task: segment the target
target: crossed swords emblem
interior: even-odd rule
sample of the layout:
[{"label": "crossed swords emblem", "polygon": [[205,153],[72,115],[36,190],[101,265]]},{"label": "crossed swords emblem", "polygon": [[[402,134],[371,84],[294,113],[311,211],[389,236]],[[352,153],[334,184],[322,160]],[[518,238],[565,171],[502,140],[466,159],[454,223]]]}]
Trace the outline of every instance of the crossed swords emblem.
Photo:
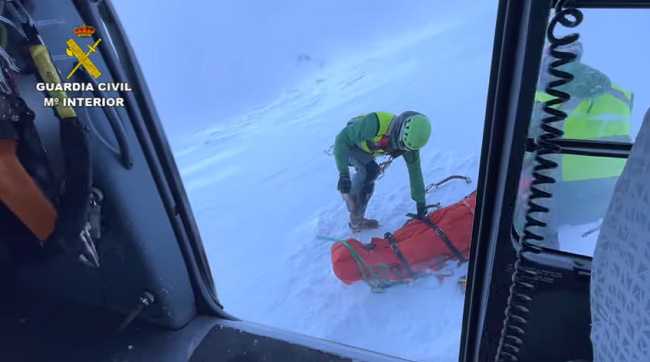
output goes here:
[{"label": "crossed swords emblem", "polygon": [[65,43],[69,46],[66,50],[66,54],[71,57],[75,57],[78,62],[77,64],[68,75],[66,79],[70,79],[71,76],[77,71],[80,66],[83,66],[86,71],[92,76],[96,79],[101,75],[101,73],[88,57],[92,52],[97,53],[96,48],[102,39],[98,39],[93,45],[87,45],[89,50],[86,54],[73,39],[70,39]]}]

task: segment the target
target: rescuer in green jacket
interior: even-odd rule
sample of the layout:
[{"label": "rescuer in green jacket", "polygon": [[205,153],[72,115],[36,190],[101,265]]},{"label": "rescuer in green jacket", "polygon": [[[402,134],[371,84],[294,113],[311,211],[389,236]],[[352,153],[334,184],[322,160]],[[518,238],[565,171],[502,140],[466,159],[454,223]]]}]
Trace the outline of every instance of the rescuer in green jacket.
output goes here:
[{"label": "rescuer in green jacket", "polygon": [[[547,154],[544,158],[555,162],[559,165],[550,174],[557,182],[552,185],[540,185],[541,189],[553,195],[551,200],[535,201],[551,210],[545,215],[536,214],[532,217],[545,221],[548,225],[543,246],[559,249],[558,229],[565,225],[575,226],[595,222],[604,216],[617,180],[626,163],[626,159],[564,154]],[[622,142],[627,143],[631,142],[630,131],[630,116],[633,105],[633,93],[613,84],[607,75],[582,62],[583,46],[579,41],[561,49],[577,55],[576,60],[559,68],[575,76],[571,82],[556,88],[571,95],[570,101],[561,104],[560,109],[568,115],[564,121],[551,123],[551,125],[562,130],[564,139]],[[551,115],[543,111],[544,102],[556,98],[545,92],[546,85],[555,79],[549,74],[546,68],[555,58],[551,57],[547,48],[544,53],[535,98],[535,102],[528,136],[535,139],[542,131],[540,126],[541,120]],[[526,154],[524,167],[529,175],[534,165],[532,152]],[[523,213],[524,205],[520,203],[516,217],[519,231],[523,226]]]},{"label": "rescuer in green jacket", "polygon": [[[431,124],[427,117],[419,113],[407,110],[399,115],[383,112],[374,112],[356,117],[349,121],[347,125],[336,137],[333,150],[336,164],[339,174],[338,188],[346,202],[350,214],[349,227],[354,232],[376,228],[380,225],[377,220],[364,218],[368,202],[373,194],[376,180],[381,172],[379,164],[375,160],[376,156],[388,155],[394,158],[402,156],[406,163],[409,175],[411,196],[416,203],[418,217],[423,217],[427,214],[424,182],[421,167],[419,150],[428,142],[431,132]],[[354,178],[350,177],[349,165],[355,169]]]}]

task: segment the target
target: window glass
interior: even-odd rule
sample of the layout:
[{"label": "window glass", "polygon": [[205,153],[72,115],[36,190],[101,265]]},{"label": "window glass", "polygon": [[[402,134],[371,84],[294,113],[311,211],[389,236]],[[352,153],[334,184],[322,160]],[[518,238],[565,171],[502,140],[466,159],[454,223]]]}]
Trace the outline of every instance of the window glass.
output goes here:
[{"label": "window glass", "polygon": [[[553,249],[591,256],[598,236],[599,225],[606,212],[617,180],[621,173],[626,162],[626,159],[571,155],[562,155],[548,155],[543,158],[559,163],[560,167],[540,172],[541,175],[551,177],[557,182],[550,184],[544,184],[537,187],[540,191],[549,193],[552,197],[533,200],[536,205],[546,208],[549,212],[533,212],[528,215],[539,222],[547,223],[546,227],[531,226],[527,230],[545,238],[539,242],[530,240],[533,244]],[[526,152],[517,200],[514,225],[518,235],[522,234],[533,178],[532,169],[536,163],[533,154]]]},{"label": "window glass", "polygon": [[[580,55],[578,61],[562,68],[575,75],[575,79],[562,89],[571,95],[571,100],[560,108],[569,115],[565,121],[555,125],[564,131],[564,138],[570,139],[623,142],[632,142],[641,124],[644,115],[650,105],[650,90],[646,80],[650,78],[650,44],[642,34],[650,33],[650,10],[639,10],[588,9],[582,11],[584,15],[583,23],[574,29],[564,29],[559,25],[557,35],[576,32],[580,34],[580,45],[569,50]],[[599,223],[607,210],[617,178],[623,170],[626,160],[613,158],[556,154],[544,157],[557,163],[559,167],[541,174],[554,178],[555,184],[544,185],[539,188],[552,194],[552,198],[538,201],[538,205],[549,208],[549,213],[535,213],[530,216],[549,224],[546,228],[533,227],[529,229],[545,237],[545,241],[532,243],[584,255],[591,256],[598,236]],[[515,230],[521,233],[524,223],[528,190],[532,179],[533,155],[528,152],[525,157],[514,219]],[[542,132],[538,122],[548,115],[542,112],[541,104],[536,102],[529,129],[529,137],[538,137]],[[544,68],[550,61],[543,56],[541,74],[538,80],[536,101],[545,101],[548,96],[543,90],[547,81],[554,79],[546,75]]]},{"label": "window glass", "polygon": [[[576,32],[580,34],[578,42],[561,49],[578,55],[577,61],[558,68],[574,75],[575,79],[570,83],[559,88],[571,95],[571,100],[559,108],[569,115],[566,120],[556,125],[564,131],[564,138],[629,142],[633,140],[641,124],[645,111],[650,104],[650,88],[641,80],[650,79],[650,69],[647,65],[650,58],[650,43],[645,40],[643,34],[650,32],[650,10],[644,9],[625,10],[605,9],[583,9],[584,21],[577,27],[569,30],[558,25],[556,35],[560,36]],[[537,86],[536,101],[542,102],[550,98],[545,90],[548,81],[557,79],[548,74],[547,67],[556,59],[548,55],[548,42],[541,63]],[[547,115],[542,110],[541,106],[537,105],[534,110],[529,135],[534,138],[539,132],[538,122]]]},{"label": "window glass", "polygon": [[[195,1],[182,6],[161,6],[160,0],[113,0],[121,20],[134,47],[172,147],[205,246],[219,296],[228,313],[248,321],[398,357],[421,361],[458,361],[464,294],[458,287],[467,265],[457,268],[454,263],[410,284],[401,284],[374,295],[362,279],[346,286],[333,272],[332,247],[351,237],[363,244],[403,227],[407,213],[416,213],[409,173],[417,190],[420,167],[426,186],[456,173],[474,181],[453,180],[426,193],[427,204],[451,205],[472,192],[476,186],[492,52],[497,2],[481,0],[457,2],[420,0],[402,2],[365,0]],[[373,192],[356,182],[375,170],[358,166],[360,151],[350,169],[354,189],[369,194],[365,217],[379,221],[378,228],[354,234],[348,224],[352,219],[337,189],[340,173],[330,147],[351,118],[371,112],[388,112],[395,115],[414,110],[428,116],[432,125],[430,140],[416,157],[395,159],[375,183]],[[364,254],[363,259],[380,272],[397,259],[389,247],[380,260]],[[452,242],[469,241],[472,221],[468,217],[458,237],[450,232]],[[428,254],[427,265],[433,265],[439,254]],[[405,248],[408,259],[419,255]],[[150,16],[142,16],[144,9],[154,9]],[[349,252],[350,269],[357,269]],[[377,165],[390,158],[376,157]],[[340,138],[356,136],[352,131]],[[343,167],[351,160],[344,156]]]}]

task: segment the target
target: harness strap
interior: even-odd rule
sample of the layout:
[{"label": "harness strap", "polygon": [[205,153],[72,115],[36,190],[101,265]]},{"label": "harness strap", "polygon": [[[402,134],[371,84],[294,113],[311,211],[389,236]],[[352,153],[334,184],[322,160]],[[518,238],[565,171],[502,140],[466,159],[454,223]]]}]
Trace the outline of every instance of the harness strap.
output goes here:
[{"label": "harness strap", "polygon": [[408,274],[410,278],[415,278],[416,276],[411,269],[410,266],[401,252],[395,240],[390,232],[387,232],[384,236],[384,238],[388,240],[390,244],[390,247],[402,264],[402,265]]},{"label": "harness strap", "polygon": [[24,168],[18,159],[16,152],[17,142],[12,140],[0,140],[0,201],[41,241],[45,241],[54,231],[57,213],[54,207]]}]

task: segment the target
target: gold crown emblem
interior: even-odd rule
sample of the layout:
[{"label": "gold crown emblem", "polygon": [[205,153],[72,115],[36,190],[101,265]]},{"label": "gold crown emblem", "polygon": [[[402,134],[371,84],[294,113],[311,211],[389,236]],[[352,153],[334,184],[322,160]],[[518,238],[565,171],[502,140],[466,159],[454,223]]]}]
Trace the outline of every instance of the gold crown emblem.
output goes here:
[{"label": "gold crown emblem", "polygon": [[89,37],[93,35],[95,31],[95,28],[91,26],[85,25],[87,24],[81,24],[83,25],[74,28],[73,31],[78,37]]}]

